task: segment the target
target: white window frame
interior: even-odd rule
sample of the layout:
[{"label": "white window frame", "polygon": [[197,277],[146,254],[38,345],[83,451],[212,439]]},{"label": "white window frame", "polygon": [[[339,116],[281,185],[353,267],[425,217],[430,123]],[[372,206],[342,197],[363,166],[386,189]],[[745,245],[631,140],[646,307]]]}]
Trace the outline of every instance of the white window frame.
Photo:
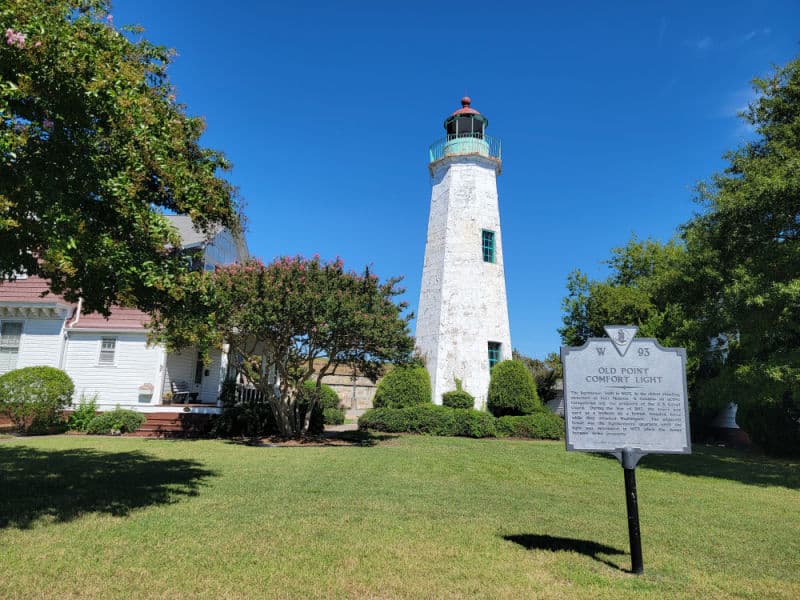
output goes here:
[{"label": "white window frame", "polygon": [[7,324],[19,324],[20,328],[17,345],[16,346],[16,359],[14,368],[17,368],[17,364],[20,356],[22,347],[25,327],[25,320],[5,319],[0,322],[0,347],[7,348],[15,348],[12,346],[4,346],[2,336],[2,327]]},{"label": "white window frame", "polygon": [[[116,365],[116,354],[118,337],[114,336],[102,336],[99,343],[98,366],[103,367],[112,367]],[[109,350],[108,348],[104,348],[104,344],[108,341],[113,342],[113,347]],[[108,356],[110,353],[110,361],[103,359],[104,355]]]}]

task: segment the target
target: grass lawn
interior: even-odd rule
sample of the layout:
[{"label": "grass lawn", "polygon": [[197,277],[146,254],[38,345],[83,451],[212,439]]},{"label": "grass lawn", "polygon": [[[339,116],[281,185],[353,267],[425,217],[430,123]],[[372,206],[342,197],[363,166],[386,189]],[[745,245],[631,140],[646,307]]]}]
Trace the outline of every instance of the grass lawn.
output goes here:
[{"label": "grass lawn", "polygon": [[196,597],[267,598],[800,598],[800,465],[711,447],[696,447],[694,456],[646,457],[637,472],[645,569],[644,577],[630,575],[622,470],[614,459],[564,451],[563,443],[398,436],[369,447],[249,447],[218,441],[167,441],[101,437],[57,436],[2,441],[0,454],[0,598],[192,598]]}]

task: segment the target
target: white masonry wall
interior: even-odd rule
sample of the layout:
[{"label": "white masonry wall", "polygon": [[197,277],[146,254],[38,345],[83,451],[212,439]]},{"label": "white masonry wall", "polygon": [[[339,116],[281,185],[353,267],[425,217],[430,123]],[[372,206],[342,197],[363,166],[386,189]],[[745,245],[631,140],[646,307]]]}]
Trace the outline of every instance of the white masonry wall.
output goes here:
[{"label": "white masonry wall", "polygon": [[[512,352],[506,295],[502,246],[496,179],[497,162],[477,155],[446,157],[434,164],[433,185],[420,299],[416,329],[416,347],[425,358],[432,385],[435,404],[442,404],[442,393],[455,389],[455,378],[461,379],[465,390],[476,398],[476,409],[485,407],[489,381],[488,342],[499,342],[501,346],[501,360],[511,359]],[[484,262],[482,252],[482,230],[495,231],[495,263]]]}]

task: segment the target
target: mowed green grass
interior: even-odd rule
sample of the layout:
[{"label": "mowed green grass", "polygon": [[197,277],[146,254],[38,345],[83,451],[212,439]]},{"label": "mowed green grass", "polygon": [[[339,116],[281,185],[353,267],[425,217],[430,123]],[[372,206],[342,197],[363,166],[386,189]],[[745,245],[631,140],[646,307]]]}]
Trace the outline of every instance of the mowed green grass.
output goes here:
[{"label": "mowed green grass", "polygon": [[637,471],[645,570],[644,576],[631,576],[622,471],[614,459],[564,451],[563,443],[397,436],[370,447],[249,447],[218,441],[172,441],[72,436],[4,440],[0,445],[0,598],[729,598],[800,598],[800,468],[796,462],[776,461],[713,447],[696,447],[693,456],[647,457]]}]

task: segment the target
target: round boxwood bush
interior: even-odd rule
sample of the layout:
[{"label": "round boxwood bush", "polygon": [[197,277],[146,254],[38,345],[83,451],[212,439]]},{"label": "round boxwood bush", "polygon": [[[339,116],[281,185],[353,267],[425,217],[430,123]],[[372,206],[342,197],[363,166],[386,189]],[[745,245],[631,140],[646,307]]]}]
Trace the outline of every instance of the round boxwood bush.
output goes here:
[{"label": "round boxwood bush", "polygon": [[115,410],[101,413],[94,417],[89,423],[87,427],[87,433],[92,434],[131,433],[139,429],[147,419],[143,414],[127,409],[116,408]]},{"label": "round boxwood bush", "polygon": [[473,396],[464,390],[455,390],[453,391],[447,392],[442,395],[442,403],[445,407],[464,409],[473,409],[474,407],[475,400]]},{"label": "round boxwood bush", "polygon": [[411,367],[397,367],[386,374],[379,382],[373,402],[374,408],[403,408],[420,404],[432,404],[432,392],[429,374],[423,366],[413,366]]},{"label": "round boxwood bush", "polygon": [[65,372],[55,368],[44,366],[37,366],[18,369],[0,376],[0,412],[8,417],[20,432],[43,433],[61,421],[64,408],[70,404],[75,385]]},{"label": "round boxwood bush", "polygon": [[496,417],[511,415],[521,415],[530,414],[541,409],[541,403],[538,397],[535,382],[530,372],[521,361],[507,360],[496,364],[491,371],[487,405],[488,410]]},{"label": "round boxwood bush", "polygon": [[[344,409],[339,406],[341,401],[335,390],[331,387],[325,384],[321,384],[320,389],[320,397],[318,407],[312,416],[312,422],[316,424],[321,419],[322,424],[333,425],[344,423]],[[304,382],[300,397],[300,402],[304,408],[310,396],[316,392],[316,382],[310,380]],[[316,425],[310,429],[313,429],[318,433],[322,431],[321,427]]]}]

